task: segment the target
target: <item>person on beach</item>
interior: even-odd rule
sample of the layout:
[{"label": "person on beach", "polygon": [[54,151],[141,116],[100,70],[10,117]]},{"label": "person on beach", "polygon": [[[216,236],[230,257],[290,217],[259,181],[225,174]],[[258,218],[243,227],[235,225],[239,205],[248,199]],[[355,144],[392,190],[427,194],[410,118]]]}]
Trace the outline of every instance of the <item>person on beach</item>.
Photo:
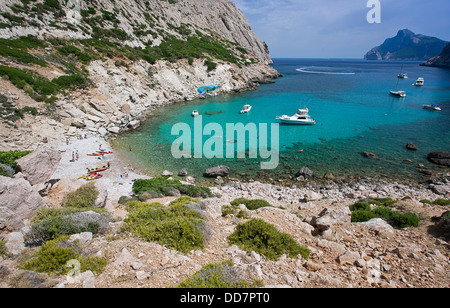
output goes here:
[{"label": "person on beach", "polygon": [[108,160],[107,167],[110,168],[110,162]]},{"label": "person on beach", "polygon": [[76,153],[72,152],[72,162],[75,162],[75,154]]},{"label": "person on beach", "polygon": [[132,150],[132,146],[130,144],[129,149],[131,152]]}]

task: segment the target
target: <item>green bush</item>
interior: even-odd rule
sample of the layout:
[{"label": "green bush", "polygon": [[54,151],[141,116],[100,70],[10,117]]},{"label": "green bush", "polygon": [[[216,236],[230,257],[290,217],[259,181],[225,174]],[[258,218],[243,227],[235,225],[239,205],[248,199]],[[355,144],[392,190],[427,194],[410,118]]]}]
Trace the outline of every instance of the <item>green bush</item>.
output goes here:
[{"label": "green bush", "polygon": [[[402,213],[395,211],[388,207],[395,203],[393,200],[387,198],[383,199],[371,199],[367,200],[359,201],[349,206],[352,213],[351,218],[351,222],[364,222],[374,218],[381,218],[385,220],[395,228],[403,228],[413,226],[418,227],[420,221],[416,214],[412,213]],[[373,211],[370,207],[370,204],[374,204],[378,206]]]},{"label": "green bush", "polygon": [[255,210],[259,208],[266,207],[273,207],[270,203],[265,200],[257,199],[249,200],[251,199],[242,198],[238,198],[229,203],[233,206],[237,206],[241,204],[243,204],[250,210]]},{"label": "green bush", "polygon": [[0,257],[7,257],[8,255],[6,248],[6,240],[5,240],[1,238],[0,239]]},{"label": "green bush", "polygon": [[134,194],[140,195],[145,193],[149,193],[153,197],[175,195],[178,193],[184,194],[191,197],[209,197],[212,195],[210,189],[206,187],[197,186],[189,185],[183,185],[180,181],[176,180],[169,180],[165,178],[154,178],[145,180],[139,179],[134,182],[132,189]]},{"label": "green bush", "polygon": [[219,262],[221,263],[209,264],[202,267],[202,269],[178,285],[178,288],[227,288],[251,288],[263,286],[261,281],[249,282],[241,278],[238,270],[233,267],[233,263],[230,261]]},{"label": "green bush", "polygon": [[249,216],[246,211],[239,209],[240,208],[236,205],[231,206],[229,205],[225,205],[221,207],[222,216],[224,217],[228,215],[235,215],[236,217],[245,219],[249,217]]},{"label": "green bush", "polygon": [[239,224],[233,234],[228,237],[230,244],[235,244],[241,248],[248,252],[254,251],[261,254],[267,258],[272,260],[276,260],[285,253],[292,258],[297,258],[299,254],[305,259],[309,258],[310,253],[309,249],[301,246],[288,234],[279,232],[274,226],[260,219],[252,219],[244,223]]},{"label": "green bush", "polygon": [[63,207],[82,208],[87,208],[94,207],[97,198],[99,193],[94,183],[91,182],[80,187],[75,192],[67,194],[67,199]]},{"label": "green bush", "polygon": [[203,249],[206,241],[202,231],[204,227],[204,218],[194,210],[188,210],[184,205],[196,201],[189,198],[178,199],[171,203],[169,207],[165,207],[158,203],[154,203],[150,204],[137,201],[127,202],[127,211],[129,212],[124,229],[130,232],[134,235],[142,238],[147,241],[153,241],[185,253],[195,249]]},{"label": "green bush", "polygon": [[62,237],[43,244],[35,258],[25,263],[21,268],[27,270],[43,273],[53,273],[62,275],[66,275],[72,268],[66,266],[69,260],[76,260],[80,262],[82,272],[89,270],[99,275],[104,269],[107,264],[105,259],[97,257],[86,257],[82,256],[75,244],[66,242],[69,237]]},{"label": "green bush", "polygon": [[432,203],[435,205],[445,206],[450,205],[450,199],[437,199]]},{"label": "green bush", "polygon": [[15,168],[17,163],[17,160],[31,153],[33,151],[8,151],[6,152],[0,152],[0,164],[2,164]]}]

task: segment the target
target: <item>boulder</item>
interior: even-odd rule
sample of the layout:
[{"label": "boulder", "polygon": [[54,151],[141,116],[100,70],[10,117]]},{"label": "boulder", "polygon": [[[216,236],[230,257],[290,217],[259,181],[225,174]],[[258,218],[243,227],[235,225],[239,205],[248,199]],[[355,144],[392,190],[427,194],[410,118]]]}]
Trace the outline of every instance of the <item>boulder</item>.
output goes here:
[{"label": "boulder", "polygon": [[432,152],[427,155],[428,160],[436,164],[446,166],[450,166],[450,152]]},{"label": "boulder", "polygon": [[309,179],[313,177],[314,172],[307,167],[303,167],[298,171],[295,176],[298,177],[303,177],[305,179]]},{"label": "boulder", "polygon": [[373,159],[379,159],[379,157],[375,154],[371,152],[364,151],[363,153],[362,151],[362,155],[365,157]]},{"label": "boulder", "polygon": [[49,180],[52,175],[55,171],[61,159],[61,152],[47,149],[41,149],[33,152],[21,158],[17,162],[17,171],[22,173],[31,185],[41,184]]},{"label": "boulder", "polygon": [[164,170],[161,175],[164,177],[170,177],[174,174],[173,173],[167,170]]},{"label": "boulder", "polygon": [[215,178],[219,176],[223,177],[228,175],[230,172],[230,167],[222,165],[221,166],[217,166],[206,170],[205,173],[205,175],[206,177]]},{"label": "boulder", "polygon": [[329,229],[334,225],[347,226],[351,226],[351,212],[348,206],[346,206],[336,210],[335,211],[331,211],[327,208],[322,211],[318,216],[314,216],[311,221],[311,225],[317,228],[321,232],[325,231]]},{"label": "boulder", "polygon": [[188,172],[184,169],[183,169],[178,172],[178,176],[183,177],[187,176],[188,174]]},{"label": "boulder", "polygon": [[407,143],[406,146],[406,148],[410,150],[418,150],[418,146],[416,144],[409,142],[411,143]]},{"label": "boulder", "polygon": [[387,238],[394,235],[395,231],[393,227],[390,225],[384,220],[380,218],[375,218],[365,222],[357,223],[365,227],[374,232],[375,232],[376,235],[381,237],[382,238]]},{"label": "boulder", "polygon": [[24,225],[23,221],[26,220],[31,219],[38,210],[46,205],[46,203],[39,193],[36,188],[32,187],[29,182],[22,178],[11,178],[0,176],[0,230],[5,229],[9,231],[19,231]]}]

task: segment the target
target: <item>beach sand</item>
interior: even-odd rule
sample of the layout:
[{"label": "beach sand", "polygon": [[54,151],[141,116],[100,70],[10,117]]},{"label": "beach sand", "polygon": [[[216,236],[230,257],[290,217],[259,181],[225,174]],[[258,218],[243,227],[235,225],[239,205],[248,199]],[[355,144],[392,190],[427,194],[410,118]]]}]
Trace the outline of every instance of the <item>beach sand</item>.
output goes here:
[{"label": "beach sand", "polygon": [[[117,202],[120,197],[132,194],[132,189],[133,181],[137,179],[145,179],[150,177],[140,173],[130,166],[122,161],[114,154],[107,154],[102,157],[87,156],[88,153],[94,153],[101,148],[102,150],[113,151],[109,143],[104,139],[100,137],[88,134],[87,138],[80,139],[71,137],[68,144],[64,143],[58,143],[48,146],[54,150],[61,151],[62,158],[57,168],[51,178],[54,179],[60,179],[76,181],[82,184],[89,183],[84,179],[80,179],[77,177],[87,174],[87,168],[91,169],[106,166],[110,162],[110,168],[102,172],[103,178],[101,178],[94,181],[104,186],[108,192],[108,198],[113,204]],[[72,160],[72,153],[76,154],[78,152],[78,159]],[[127,173],[127,178],[123,175]]]}]

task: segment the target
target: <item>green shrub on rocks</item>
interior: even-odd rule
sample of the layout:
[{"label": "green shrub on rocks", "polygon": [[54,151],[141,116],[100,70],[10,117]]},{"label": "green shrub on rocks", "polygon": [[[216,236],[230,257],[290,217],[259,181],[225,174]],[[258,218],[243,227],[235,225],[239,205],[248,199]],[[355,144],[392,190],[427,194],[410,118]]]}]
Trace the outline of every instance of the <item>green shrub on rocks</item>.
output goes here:
[{"label": "green shrub on rocks", "polygon": [[223,262],[206,265],[199,271],[181,283],[176,287],[181,288],[252,288],[264,286],[261,281],[248,282],[247,280],[241,278],[239,270],[234,267],[232,262],[228,260]]},{"label": "green shrub on rocks", "polygon": [[94,207],[97,198],[99,193],[93,182],[80,186],[75,192],[67,194],[67,199],[63,207],[81,208],[85,208]]},{"label": "green shrub on rocks", "polygon": [[145,203],[138,201],[134,201],[127,203],[128,216],[125,222],[124,230],[142,238],[147,241],[153,241],[158,243],[185,253],[195,249],[203,249],[206,241],[203,234],[205,221],[202,216],[194,210],[188,210],[184,205],[197,201],[189,198],[183,197],[173,201],[167,208],[158,203]]},{"label": "green shrub on rocks", "polygon": [[[349,206],[352,213],[351,220],[353,222],[364,222],[374,218],[381,218],[385,220],[395,228],[403,228],[413,226],[418,227],[420,221],[416,214],[412,213],[402,213],[395,211],[390,208],[396,201],[386,198],[381,199],[375,199],[361,200]],[[372,209],[370,204],[376,205],[376,208]]]},{"label": "green shrub on rocks", "polygon": [[243,204],[250,210],[255,210],[259,208],[266,207],[273,207],[270,203],[265,200],[257,199],[250,200],[250,199],[243,198],[239,198],[234,200],[230,203],[232,206],[237,206],[241,204]]},{"label": "green shrub on rocks", "polygon": [[183,185],[180,181],[176,180],[171,180],[164,178],[153,178],[151,179],[139,179],[134,182],[133,187],[133,193],[139,195],[148,194],[152,198],[164,196],[175,196],[181,194],[196,198],[201,197],[205,198],[207,197],[211,197],[211,192],[209,188],[205,187],[190,185]]},{"label": "green shrub on rocks", "polygon": [[248,252],[254,251],[272,260],[277,260],[281,255],[285,254],[292,258],[297,258],[299,254],[305,259],[309,259],[310,250],[300,245],[288,234],[279,232],[274,226],[260,219],[252,219],[237,226],[234,233],[228,237],[230,244],[235,244],[241,248]]},{"label": "green shrub on rocks", "polygon": [[80,250],[76,243],[67,243],[68,237],[61,237],[43,244],[42,246],[34,258],[26,262],[20,267],[23,269],[43,273],[53,273],[62,275],[66,275],[72,268],[66,266],[69,260],[75,260],[79,262],[81,272],[90,270],[99,275],[104,269],[107,264],[106,260],[102,258],[89,256],[87,257],[83,256],[79,251]]}]

